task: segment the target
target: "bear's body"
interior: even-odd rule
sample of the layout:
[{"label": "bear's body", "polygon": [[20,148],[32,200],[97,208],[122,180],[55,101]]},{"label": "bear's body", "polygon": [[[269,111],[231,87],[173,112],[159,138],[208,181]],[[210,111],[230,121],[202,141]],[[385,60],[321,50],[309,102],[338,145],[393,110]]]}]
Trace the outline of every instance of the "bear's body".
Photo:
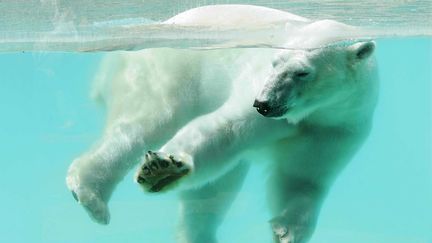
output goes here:
[{"label": "bear's body", "polygon": [[[246,162],[254,151],[266,153],[272,162],[269,180],[269,202],[274,215],[272,222],[276,242],[302,243],[307,241],[313,230],[321,203],[336,174],[345,165],[367,136],[369,130],[377,95],[376,65],[372,54],[374,47],[373,42],[362,42],[344,46],[336,46],[310,50],[241,49],[202,51],[163,49],[144,50],[140,52],[110,54],[105,58],[95,82],[94,96],[106,103],[108,114],[104,135],[100,143],[93,149],[73,162],[68,172],[67,183],[76,198],[96,221],[108,224],[109,218],[107,203],[116,185],[132,167],[136,165],[148,149],[160,151],[147,153],[144,163],[137,171],[136,180],[145,190],[155,192],[176,186],[183,190],[180,241],[185,242],[215,242],[215,231],[247,172]],[[205,203],[210,198],[216,203]],[[341,24],[334,22],[340,29]]]}]

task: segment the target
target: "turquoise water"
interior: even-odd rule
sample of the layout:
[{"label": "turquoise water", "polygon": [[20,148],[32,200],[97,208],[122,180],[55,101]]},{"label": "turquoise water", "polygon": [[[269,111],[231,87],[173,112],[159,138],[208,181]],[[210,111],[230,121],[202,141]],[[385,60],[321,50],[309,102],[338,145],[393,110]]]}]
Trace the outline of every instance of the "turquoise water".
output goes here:
[{"label": "turquoise water", "polygon": [[[0,55],[0,109],[1,113],[0,126],[0,193],[0,242],[104,242],[174,242],[174,232],[177,207],[175,195],[171,194],[153,196],[144,195],[129,175],[118,187],[110,202],[112,220],[109,226],[101,226],[92,222],[66,189],[64,179],[70,162],[89,147],[98,137],[102,129],[104,113],[88,96],[91,78],[101,57],[100,54],[20,53]],[[312,243],[432,243],[432,122],[432,39],[422,38],[406,39],[379,40],[377,52],[380,67],[381,89],[380,99],[376,112],[373,131],[366,143],[349,165],[340,175],[325,202]],[[220,242],[226,243],[258,242],[270,242],[269,215],[266,209],[261,171],[263,166],[255,165],[219,232]]]}]

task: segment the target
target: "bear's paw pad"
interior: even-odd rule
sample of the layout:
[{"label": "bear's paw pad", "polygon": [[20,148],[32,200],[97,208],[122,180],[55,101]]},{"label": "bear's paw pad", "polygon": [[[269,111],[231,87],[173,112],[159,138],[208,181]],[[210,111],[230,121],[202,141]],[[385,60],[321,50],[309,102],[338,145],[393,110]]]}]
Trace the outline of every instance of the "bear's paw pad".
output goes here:
[{"label": "bear's paw pad", "polygon": [[171,186],[181,178],[186,175],[191,171],[191,167],[186,163],[180,159],[172,155],[167,154],[162,152],[155,152],[149,151],[145,156],[144,162],[138,170],[135,179],[137,183],[141,185],[144,190],[150,192],[157,192],[161,191],[169,186]]}]

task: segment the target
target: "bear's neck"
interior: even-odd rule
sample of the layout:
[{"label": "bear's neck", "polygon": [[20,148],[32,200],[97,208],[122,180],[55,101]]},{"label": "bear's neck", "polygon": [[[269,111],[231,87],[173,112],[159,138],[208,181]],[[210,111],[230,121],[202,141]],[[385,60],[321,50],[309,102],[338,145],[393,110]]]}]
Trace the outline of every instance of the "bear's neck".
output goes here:
[{"label": "bear's neck", "polygon": [[343,97],[325,106],[320,108],[313,112],[307,117],[303,121],[304,124],[309,124],[314,126],[329,127],[343,127],[351,129],[362,129],[363,126],[369,126],[372,118],[377,101],[378,95],[378,81],[376,77],[366,80],[356,80],[357,86],[358,86],[355,92],[349,93]]},{"label": "bear's neck", "polygon": [[354,106],[348,107],[350,102],[342,102],[337,105],[332,105],[318,110],[312,113],[302,121],[302,123],[315,126],[324,127],[343,127],[347,128],[349,127],[354,128],[363,126],[362,124],[370,122],[373,113],[373,109],[374,105],[370,104],[364,104],[353,107]]}]

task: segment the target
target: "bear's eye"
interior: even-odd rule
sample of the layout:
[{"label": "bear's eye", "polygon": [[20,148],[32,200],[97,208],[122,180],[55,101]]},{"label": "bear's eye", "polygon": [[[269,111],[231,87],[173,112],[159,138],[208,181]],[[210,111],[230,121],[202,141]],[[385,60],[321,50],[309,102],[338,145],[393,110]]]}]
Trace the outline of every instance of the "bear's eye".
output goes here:
[{"label": "bear's eye", "polygon": [[288,76],[288,72],[282,72],[284,73],[280,74],[279,78],[282,79],[286,79]]},{"label": "bear's eye", "polygon": [[303,78],[307,77],[310,73],[306,71],[298,71],[300,72],[295,72],[294,75],[294,77],[299,78]]}]

